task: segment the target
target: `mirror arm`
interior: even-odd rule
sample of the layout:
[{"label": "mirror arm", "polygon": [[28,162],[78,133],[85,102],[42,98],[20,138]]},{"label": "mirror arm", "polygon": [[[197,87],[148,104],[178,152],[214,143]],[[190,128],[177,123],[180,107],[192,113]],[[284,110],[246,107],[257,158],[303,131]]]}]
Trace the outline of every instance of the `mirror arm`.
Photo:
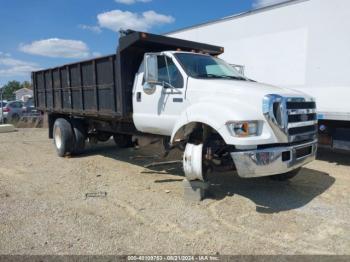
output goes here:
[{"label": "mirror arm", "polygon": [[174,87],[170,84],[164,81],[163,80],[162,85],[165,89],[166,88],[175,89],[175,87]]}]

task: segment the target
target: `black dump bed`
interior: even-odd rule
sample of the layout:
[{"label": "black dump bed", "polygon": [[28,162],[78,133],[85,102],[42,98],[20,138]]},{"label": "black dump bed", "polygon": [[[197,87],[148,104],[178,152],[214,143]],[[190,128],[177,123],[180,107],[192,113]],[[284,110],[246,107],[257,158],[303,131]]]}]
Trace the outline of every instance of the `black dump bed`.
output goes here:
[{"label": "black dump bed", "polygon": [[157,52],[169,50],[176,50],[204,52],[214,55],[220,54],[224,51],[222,47],[215,46],[163,36],[129,30],[124,36],[120,37],[118,49],[116,54],[79,62],[39,71],[32,73],[32,78],[34,91],[35,105],[38,109],[43,111],[57,113],[108,118],[126,118],[131,116],[132,108],[132,89],[134,76],[146,52]]}]

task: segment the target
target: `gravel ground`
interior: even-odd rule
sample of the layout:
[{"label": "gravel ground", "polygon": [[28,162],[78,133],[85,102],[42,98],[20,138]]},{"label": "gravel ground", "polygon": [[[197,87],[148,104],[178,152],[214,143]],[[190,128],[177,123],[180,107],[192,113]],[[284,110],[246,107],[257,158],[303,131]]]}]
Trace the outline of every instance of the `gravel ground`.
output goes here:
[{"label": "gravel ground", "polygon": [[[51,140],[47,139],[47,129],[20,129],[15,133],[0,134],[0,254],[191,254],[350,254],[350,156],[320,151],[318,160],[306,166],[299,175],[289,182],[274,182],[265,178],[245,180],[231,174],[212,174],[211,179],[210,197],[199,203],[190,203],[183,200],[182,175],[181,166],[172,165],[149,169],[143,167],[154,159],[138,157],[151,154],[147,150],[117,149],[111,142],[89,147],[84,155],[72,158],[58,158]],[[99,192],[104,194],[93,195]]]}]

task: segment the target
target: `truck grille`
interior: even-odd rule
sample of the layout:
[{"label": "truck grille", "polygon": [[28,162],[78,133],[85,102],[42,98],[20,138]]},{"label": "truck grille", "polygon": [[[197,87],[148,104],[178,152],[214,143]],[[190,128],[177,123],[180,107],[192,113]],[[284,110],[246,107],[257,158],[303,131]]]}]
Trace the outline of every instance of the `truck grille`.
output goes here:
[{"label": "truck grille", "polygon": [[276,95],[269,95],[264,98],[263,109],[264,114],[279,140],[283,142],[294,142],[315,139],[317,132],[317,123],[316,104],[312,99],[302,98],[295,98],[283,97]]},{"label": "truck grille", "polygon": [[317,130],[316,126],[312,125],[308,126],[304,126],[295,128],[291,128],[287,131],[289,131],[289,135],[294,135],[306,133],[312,132],[316,132]]},{"label": "truck grille", "polygon": [[317,120],[317,116],[316,113],[312,113],[308,114],[302,114],[288,115],[288,123],[294,123],[298,122],[307,121]]},{"label": "truck grille", "polygon": [[315,102],[287,102],[287,109],[315,109],[316,107],[316,106]]}]

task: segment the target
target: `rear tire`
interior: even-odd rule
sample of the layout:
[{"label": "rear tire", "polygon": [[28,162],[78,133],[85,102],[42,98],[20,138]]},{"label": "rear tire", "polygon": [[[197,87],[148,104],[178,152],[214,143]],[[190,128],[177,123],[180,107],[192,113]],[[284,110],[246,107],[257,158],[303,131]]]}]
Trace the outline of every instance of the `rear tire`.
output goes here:
[{"label": "rear tire", "polygon": [[103,132],[99,132],[98,131],[97,136],[98,141],[102,142],[106,142],[110,139],[111,135],[108,133]]},{"label": "rear tire", "polygon": [[121,148],[125,148],[133,146],[132,145],[132,137],[131,135],[119,134],[114,134],[113,137],[114,140],[116,145]]},{"label": "rear tire", "polygon": [[271,179],[275,181],[286,181],[292,179],[294,177],[300,172],[301,168],[298,168],[296,169],[286,173],[270,176],[269,175],[270,179]]},{"label": "rear tire", "polygon": [[60,157],[62,157],[69,154],[73,151],[74,147],[74,135],[72,125],[67,120],[62,118],[57,118],[54,124],[53,131],[54,143],[56,147],[57,153]]},{"label": "rear tire", "polygon": [[84,150],[85,147],[86,133],[84,126],[82,122],[78,120],[72,120],[72,124],[73,128],[75,141],[74,144],[74,148],[72,153],[77,154],[81,154]]}]

